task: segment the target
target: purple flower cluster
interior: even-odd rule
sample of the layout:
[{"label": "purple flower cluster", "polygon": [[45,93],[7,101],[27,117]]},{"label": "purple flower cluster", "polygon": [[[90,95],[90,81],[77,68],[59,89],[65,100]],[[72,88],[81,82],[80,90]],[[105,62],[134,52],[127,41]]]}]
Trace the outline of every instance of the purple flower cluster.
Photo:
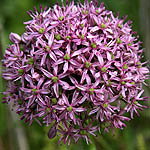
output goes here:
[{"label": "purple flower cluster", "polygon": [[3,64],[5,68],[3,71],[3,78],[8,81],[8,90],[4,93],[6,96],[3,102],[8,103],[12,103],[17,114],[21,115],[21,119],[31,124],[34,119],[42,125],[45,124],[50,127],[48,134],[49,139],[54,138],[57,134],[61,136],[59,141],[70,144],[72,140],[76,142],[81,138],[85,139],[87,143],[91,142],[89,134],[95,136],[95,132],[100,130],[109,131],[109,129],[118,128],[122,129],[126,126],[125,122],[133,118],[134,113],[138,114],[138,110],[142,110],[147,107],[141,103],[149,98],[147,97],[142,97],[143,91],[143,84],[145,80],[149,78],[149,71],[145,64],[146,62],[142,63],[141,60],[143,50],[137,36],[131,29],[131,21],[125,22],[126,17],[120,20],[118,14],[116,18],[111,11],[106,10],[102,2],[99,8],[94,2],[74,5],[74,1],[69,4],[60,6],[57,3],[53,8],[41,8],[40,14],[35,7],[35,12],[29,11],[28,13],[33,19],[25,23],[26,25],[26,30],[21,37],[20,35],[13,33],[10,34],[10,39],[13,43],[6,50],[4,55]]}]

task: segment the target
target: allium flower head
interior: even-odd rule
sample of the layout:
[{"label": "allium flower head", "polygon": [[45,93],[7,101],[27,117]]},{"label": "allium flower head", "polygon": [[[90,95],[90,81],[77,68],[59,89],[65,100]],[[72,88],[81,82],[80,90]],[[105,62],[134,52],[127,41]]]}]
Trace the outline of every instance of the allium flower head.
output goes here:
[{"label": "allium flower head", "polygon": [[99,8],[94,2],[79,3],[76,5],[72,3],[60,6],[57,4],[52,8],[41,9],[39,13],[35,7],[35,12],[29,11],[28,13],[33,19],[25,23],[26,31],[20,36],[15,33],[10,33],[10,39],[13,43],[6,49],[3,60],[3,65],[5,68],[3,71],[3,78],[8,81],[8,89],[4,93],[6,96],[3,102],[12,103],[16,111],[21,117],[21,119],[31,124],[34,119],[42,125],[51,126],[47,136],[52,139],[58,134],[60,137],[59,142],[70,143],[73,139],[76,143],[81,137],[85,139],[87,143],[91,142],[89,135],[95,136],[97,131],[104,129],[104,131],[109,131],[109,129],[118,128],[122,129],[126,126],[125,122],[133,118],[135,114],[139,115],[138,111],[146,107],[142,102],[148,100],[148,97],[142,97],[144,91],[143,84],[149,77],[149,71],[146,66],[146,62],[141,62],[143,49],[141,48],[141,44],[131,27],[131,21],[125,22],[125,18],[119,20],[119,16],[115,17],[111,11],[106,10],[102,2]]}]

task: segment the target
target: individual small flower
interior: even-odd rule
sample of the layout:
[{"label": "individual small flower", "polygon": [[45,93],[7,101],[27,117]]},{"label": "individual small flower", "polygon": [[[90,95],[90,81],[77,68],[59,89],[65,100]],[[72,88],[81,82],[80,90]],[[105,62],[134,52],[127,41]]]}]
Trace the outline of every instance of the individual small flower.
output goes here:
[{"label": "individual small flower", "polygon": [[57,74],[58,72],[58,67],[55,67],[54,72],[53,70],[53,74],[52,74],[46,70],[42,68],[43,69],[41,69],[45,76],[49,78],[50,79],[46,82],[45,82],[44,86],[47,87],[49,87],[51,84],[51,89],[52,87],[56,96],[57,99],[59,96],[59,88],[60,88],[59,86],[61,85],[63,89],[69,90],[71,88],[69,84],[67,82],[60,80],[66,76],[68,75],[63,73],[59,75]]},{"label": "individual small flower", "polygon": [[39,47],[39,50],[34,53],[36,55],[42,55],[41,64],[42,67],[45,63],[45,61],[48,54],[49,56],[53,61],[57,61],[57,57],[56,57],[54,52],[53,52],[54,50],[59,48],[61,46],[60,44],[58,45],[54,44],[54,33],[50,33],[52,34],[47,37],[48,39],[48,43],[39,38],[38,42],[38,46],[40,43],[40,47],[41,45],[42,47],[43,48]]},{"label": "individual small flower", "polygon": [[58,62],[57,60],[54,65],[55,66],[62,64],[63,64],[63,73],[65,73],[69,70],[75,68],[77,68],[80,64],[79,65],[78,61],[76,61],[75,57],[81,54],[82,53],[82,49],[80,49],[77,51],[75,51],[71,53],[71,48],[70,44],[67,44],[66,49],[66,53],[61,52],[63,51],[56,50],[55,54],[59,56]]},{"label": "individual small flower", "polygon": [[[93,127],[92,122],[95,122],[94,118],[89,118],[89,120],[87,120],[86,118],[82,120],[78,120],[77,123],[78,126],[76,136],[79,138],[81,138],[82,136],[83,140],[84,138],[87,144],[92,143],[91,139],[90,139],[89,135],[96,136],[95,132],[98,131],[99,131],[99,127],[98,126],[94,126]],[[84,126],[83,122],[89,123],[87,124],[85,124]]]},{"label": "individual small flower", "polygon": [[32,79],[29,75],[25,77],[26,81],[28,81],[30,85],[29,84],[29,88],[22,87],[20,88],[21,90],[22,91],[27,94],[27,93],[32,94],[28,97],[26,97],[26,100],[28,100],[28,103],[27,108],[31,107],[29,106],[33,104],[36,99],[37,102],[41,102],[43,106],[44,104],[45,106],[45,102],[41,96],[41,94],[45,94],[43,95],[50,93],[50,90],[48,89],[43,88],[43,86],[41,89],[41,86],[44,81],[44,77],[40,78],[37,84],[38,85],[34,85],[34,84]]},{"label": "individual small flower", "polygon": [[92,75],[95,75],[95,67],[99,65],[99,63],[97,62],[92,63],[94,57],[94,53],[93,52],[90,56],[89,58],[88,56],[88,60],[85,56],[80,56],[79,58],[82,62],[83,64],[80,66],[84,69],[83,70],[82,76],[80,82],[82,85],[83,83],[86,78],[86,76],[88,76],[87,72],[90,71]]},{"label": "individual small flower", "polygon": [[20,44],[15,44],[11,45],[7,48],[5,52],[5,57],[4,55],[5,59],[3,60],[3,64],[7,67],[9,67],[13,65],[14,63],[19,62],[20,64],[20,59],[22,58],[24,53],[23,54],[23,50],[22,52],[21,49],[19,45]]},{"label": "individual small flower", "polygon": [[51,105],[56,104],[57,104],[57,99],[55,98],[51,98],[47,96],[46,95],[44,101],[45,99],[45,105],[42,104],[42,106],[41,104],[38,110],[39,113],[37,114],[39,117],[43,117],[43,123],[47,123],[46,124],[48,127],[53,121],[57,121],[58,120],[58,116],[57,116],[55,107]]},{"label": "individual small flower", "polygon": [[68,99],[64,93],[62,95],[62,99],[59,100],[58,105],[55,106],[56,110],[62,111],[61,112],[60,119],[64,119],[63,118],[67,120],[68,118],[68,117],[75,122],[73,123],[76,124],[76,122],[75,113],[77,116],[77,114],[82,112],[85,111],[86,111],[86,109],[81,107],[78,107],[79,104],[78,103],[80,102],[76,95],[76,93],[77,95],[76,90],[72,97],[72,103],[70,104],[68,100]]},{"label": "individual small flower", "polygon": [[112,125],[116,127],[117,128],[123,129],[125,127],[127,126],[121,121],[129,121],[130,119],[130,118],[123,116],[114,114],[112,117]]},{"label": "individual small flower", "polygon": [[60,138],[58,142],[58,145],[62,140],[64,143],[65,144],[70,145],[72,139],[76,142],[77,142],[79,138],[76,136],[77,130],[73,128],[75,127],[71,126],[71,124],[68,124],[65,120],[62,124],[63,126],[58,125],[58,131],[60,134]]},{"label": "individual small flower", "polygon": [[124,109],[128,112],[130,111],[131,117],[132,119],[133,117],[134,111],[139,117],[139,114],[137,110],[141,110],[142,112],[143,108],[148,108],[146,106],[139,103],[140,101],[144,101],[148,98],[147,97],[143,97],[141,98],[139,97],[143,94],[144,90],[140,91],[142,92],[137,93],[137,91],[134,91],[132,94],[130,91],[130,98],[129,96],[127,103],[128,101],[128,103]]},{"label": "individual small flower", "polygon": [[99,118],[103,123],[105,116],[107,120],[109,120],[114,112],[115,110],[116,112],[117,108],[116,106],[112,106],[111,103],[112,103],[119,97],[118,95],[114,97],[109,99],[108,97],[108,93],[105,93],[104,97],[102,94],[101,97],[101,98],[94,101],[94,103],[96,107],[88,114],[91,115],[95,113],[97,113],[96,117],[98,121]]}]

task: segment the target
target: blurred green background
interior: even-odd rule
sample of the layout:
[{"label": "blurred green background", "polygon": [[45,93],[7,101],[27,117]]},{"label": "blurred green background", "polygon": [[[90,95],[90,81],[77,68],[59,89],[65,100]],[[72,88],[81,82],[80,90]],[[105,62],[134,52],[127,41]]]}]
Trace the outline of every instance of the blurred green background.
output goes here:
[{"label": "blurred green background", "polygon": [[[5,105],[0,103],[0,150],[56,150],[78,150],[80,147],[80,150],[150,150],[150,112],[148,109],[140,113],[142,117],[134,117],[134,120],[130,121],[127,126],[123,131],[118,129],[113,133],[102,134],[97,137],[93,139],[93,144],[87,145],[84,140],[80,140],[77,144],[73,144],[68,147],[63,145],[57,145],[57,138],[50,140],[47,137],[48,127],[41,127],[35,122],[31,127],[19,120],[19,118],[11,111],[9,107]],[[0,0],[0,58],[2,59],[3,54],[6,48],[9,43],[9,36],[10,32],[14,32],[21,35],[25,30],[25,25],[23,25],[23,21],[31,20],[26,11],[30,9],[32,10],[35,5],[38,9],[40,4],[43,6],[48,6],[50,7],[57,2],[54,0]],[[120,13],[120,17],[123,16],[128,15],[128,19],[131,19],[133,22],[133,29],[139,33],[140,40],[144,41],[143,46],[145,49],[145,59],[150,59],[150,0],[103,0],[107,9],[113,11],[116,16],[118,10]],[[0,93],[5,89],[5,83],[0,76]],[[149,87],[145,87],[146,95],[150,95]],[[0,99],[2,99],[2,95],[0,95]],[[0,66],[0,73],[2,68]]]}]

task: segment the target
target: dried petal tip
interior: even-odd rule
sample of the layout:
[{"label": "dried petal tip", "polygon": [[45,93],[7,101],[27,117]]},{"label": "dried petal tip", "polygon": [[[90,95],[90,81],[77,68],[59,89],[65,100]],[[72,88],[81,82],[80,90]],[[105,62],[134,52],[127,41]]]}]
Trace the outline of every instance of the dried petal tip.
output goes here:
[{"label": "dried petal tip", "polygon": [[9,37],[12,42],[15,43],[20,43],[21,42],[21,38],[18,34],[14,33],[10,33]]}]

